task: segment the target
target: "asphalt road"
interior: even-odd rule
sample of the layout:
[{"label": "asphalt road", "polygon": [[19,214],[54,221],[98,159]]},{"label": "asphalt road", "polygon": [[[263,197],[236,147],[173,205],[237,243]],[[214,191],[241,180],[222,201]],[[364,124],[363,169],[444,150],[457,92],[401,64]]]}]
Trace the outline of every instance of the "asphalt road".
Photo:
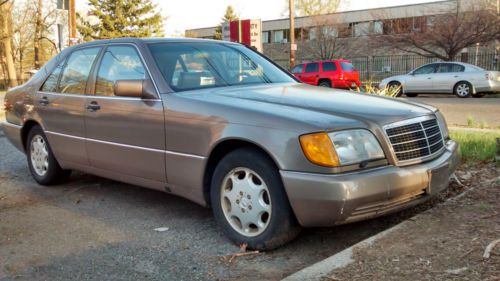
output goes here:
[{"label": "asphalt road", "polygon": [[[340,251],[401,221],[405,216],[400,214],[354,224],[336,227],[304,230],[295,241],[277,250],[252,256],[235,258],[230,264],[224,256],[240,251],[238,247],[232,244],[216,226],[210,210],[183,199],[170,195],[75,172],[68,183],[51,187],[38,186],[32,179],[28,171],[25,156],[8,143],[0,129],[0,280],[277,280]],[[158,232],[153,229],[168,226],[168,231]]]},{"label": "asphalt road", "polygon": [[438,95],[437,97],[432,95],[420,95],[419,97],[413,98],[409,98],[409,100],[415,101],[432,105],[440,109],[443,113],[449,125],[467,126],[469,117],[473,119],[476,127],[483,123],[489,128],[500,129],[500,98],[467,98],[465,99],[457,98],[451,95]]}]

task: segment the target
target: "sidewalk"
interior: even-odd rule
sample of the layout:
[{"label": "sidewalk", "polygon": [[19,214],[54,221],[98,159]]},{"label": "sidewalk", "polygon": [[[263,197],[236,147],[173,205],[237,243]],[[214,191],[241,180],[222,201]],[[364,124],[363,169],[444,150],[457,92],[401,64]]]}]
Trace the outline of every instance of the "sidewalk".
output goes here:
[{"label": "sidewalk", "polygon": [[404,280],[500,280],[500,243],[493,248],[489,258],[483,258],[487,245],[500,238],[500,169],[495,168],[494,164],[484,164],[457,174],[464,185],[472,187],[461,194],[390,229],[353,246],[317,264],[291,275],[286,280]]}]

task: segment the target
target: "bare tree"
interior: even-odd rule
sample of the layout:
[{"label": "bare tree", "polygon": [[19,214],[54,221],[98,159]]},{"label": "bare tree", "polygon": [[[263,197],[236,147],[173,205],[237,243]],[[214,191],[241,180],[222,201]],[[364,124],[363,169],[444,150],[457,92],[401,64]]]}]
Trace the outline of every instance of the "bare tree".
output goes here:
[{"label": "bare tree", "polygon": [[8,83],[9,87],[13,87],[17,85],[17,79],[14,62],[12,54],[12,1],[4,0],[0,4],[0,33],[1,41],[3,46],[2,51],[2,56],[5,60]]},{"label": "bare tree", "polygon": [[383,35],[377,35],[373,37],[378,46],[394,47],[403,51],[416,54],[427,57],[432,57],[441,59],[447,61],[454,60],[457,55],[464,49],[479,44],[491,43],[500,37],[500,18],[494,13],[483,5],[477,5],[477,3],[473,6],[461,7],[457,4],[455,11],[447,14],[438,15],[431,17],[423,17],[385,20]]},{"label": "bare tree", "polygon": [[18,70],[17,77],[22,77],[24,70],[24,63],[28,53],[32,50],[34,33],[32,27],[33,21],[33,17],[36,11],[34,10],[33,5],[29,2],[26,2],[15,5],[12,12],[13,18],[12,26],[13,32],[13,58]]},{"label": "bare tree", "polygon": [[339,38],[339,34],[343,33],[345,29],[344,25],[337,23],[336,18],[318,16],[311,20],[311,27],[306,30],[306,33],[310,40],[307,44],[304,44],[304,48],[316,58],[323,60],[330,60],[340,56],[345,48],[345,44]]}]

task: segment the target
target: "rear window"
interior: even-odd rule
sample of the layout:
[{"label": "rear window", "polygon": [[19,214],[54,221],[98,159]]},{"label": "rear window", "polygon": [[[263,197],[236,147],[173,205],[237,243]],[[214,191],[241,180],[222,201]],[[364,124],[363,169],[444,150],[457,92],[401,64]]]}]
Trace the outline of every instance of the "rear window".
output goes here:
[{"label": "rear window", "polygon": [[328,72],[336,71],[337,69],[336,64],[333,62],[325,62],[321,65],[323,66],[323,71]]},{"label": "rear window", "polygon": [[353,65],[351,64],[353,63],[347,62],[340,62],[340,63],[342,70],[347,71],[355,71],[355,69]]},{"label": "rear window", "polygon": [[319,71],[319,64],[317,63],[310,63],[306,65],[305,73],[306,71],[306,73],[317,72]]}]

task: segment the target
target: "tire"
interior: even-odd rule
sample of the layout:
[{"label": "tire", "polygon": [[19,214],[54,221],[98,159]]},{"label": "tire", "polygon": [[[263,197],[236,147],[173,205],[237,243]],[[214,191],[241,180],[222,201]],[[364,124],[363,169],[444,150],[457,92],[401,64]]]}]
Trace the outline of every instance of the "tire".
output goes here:
[{"label": "tire", "polygon": [[419,95],[416,93],[408,93],[404,94],[408,97],[414,98],[412,97],[416,97]]},{"label": "tire", "polygon": [[456,84],[454,88],[454,93],[457,97],[462,98],[467,98],[471,96],[472,90],[473,92],[472,86],[470,83],[463,81],[461,81]]},{"label": "tire", "polygon": [[485,93],[475,93],[477,94],[472,94],[472,97],[475,98],[481,98],[485,96]]},{"label": "tire", "polygon": [[[257,149],[249,148],[242,148],[231,152],[220,161],[215,169],[211,184],[210,196],[215,219],[226,235],[237,245],[246,244],[248,248],[258,250],[271,250],[283,245],[295,238],[301,230],[291,208],[278,171],[272,160],[265,154]],[[243,223],[246,219],[248,223]]]},{"label": "tire", "polygon": [[402,88],[401,83],[397,82],[390,82],[387,87],[387,89],[395,88],[399,88],[395,95],[395,97],[399,97],[401,96],[403,91],[402,92]]},{"label": "tire", "polygon": [[45,135],[41,127],[37,125],[32,127],[28,135],[26,146],[26,152],[29,169],[36,182],[42,185],[52,185],[66,181],[72,172],[69,170],[63,170],[58,163],[52,151]]},{"label": "tire", "polygon": [[324,80],[324,81],[319,82],[318,86],[321,87],[325,87],[332,88],[332,85],[330,81],[328,81]]}]

